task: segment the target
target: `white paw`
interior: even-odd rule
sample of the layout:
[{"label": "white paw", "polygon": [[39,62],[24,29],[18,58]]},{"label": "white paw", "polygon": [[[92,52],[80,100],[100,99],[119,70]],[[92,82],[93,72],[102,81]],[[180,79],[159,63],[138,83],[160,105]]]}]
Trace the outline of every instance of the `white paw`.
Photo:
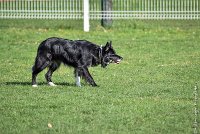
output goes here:
[{"label": "white paw", "polygon": [[34,85],[31,86],[33,87],[38,87],[36,84]]},{"label": "white paw", "polygon": [[81,87],[81,84],[80,83],[76,83],[76,86]]},{"label": "white paw", "polygon": [[76,76],[76,85],[79,87],[81,87],[81,80],[80,76]]},{"label": "white paw", "polygon": [[53,83],[53,82],[49,82],[48,85],[53,86],[58,86]]}]

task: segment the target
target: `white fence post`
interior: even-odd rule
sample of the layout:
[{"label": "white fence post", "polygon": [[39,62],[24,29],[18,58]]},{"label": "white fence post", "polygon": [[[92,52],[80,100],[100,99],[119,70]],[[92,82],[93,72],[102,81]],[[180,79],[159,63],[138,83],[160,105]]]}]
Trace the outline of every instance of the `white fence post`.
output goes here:
[{"label": "white fence post", "polygon": [[84,23],[84,30],[85,32],[89,32],[89,0],[84,0],[84,19],[83,17]]}]

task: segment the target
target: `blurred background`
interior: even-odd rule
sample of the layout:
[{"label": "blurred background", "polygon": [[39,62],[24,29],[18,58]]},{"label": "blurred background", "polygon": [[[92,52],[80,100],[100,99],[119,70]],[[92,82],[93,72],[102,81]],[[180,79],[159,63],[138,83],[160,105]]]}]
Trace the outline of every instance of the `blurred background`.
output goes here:
[{"label": "blurred background", "polygon": [[[60,24],[56,24],[64,28],[73,28],[83,30],[84,21],[84,14],[88,15],[89,25],[90,29],[100,28],[101,25],[105,28],[112,28],[110,27],[120,28],[132,26],[136,29],[136,22],[139,21],[151,23],[153,19],[154,20],[153,24],[157,23],[156,26],[160,24],[164,20],[198,20],[200,16],[199,9],[200,9],[199,0],[0,0],[0,19],[17,19],[15,20],[23,19],[28,20],[32,19],[41,21],[45,22],[46,21],[54,23],[52,20],[58,20]],[[166,25],[170,22],[167,21],[161,24]],[[194,23],[197,21],[193,21],[193,25],[197,25]],[[177,23],[181,25],[180,22]]]}]

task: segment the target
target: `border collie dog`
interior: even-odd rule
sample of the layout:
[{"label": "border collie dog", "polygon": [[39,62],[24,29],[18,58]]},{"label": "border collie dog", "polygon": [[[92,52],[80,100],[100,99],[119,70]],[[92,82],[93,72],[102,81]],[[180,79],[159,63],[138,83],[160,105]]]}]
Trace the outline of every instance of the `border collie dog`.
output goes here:
[{"label": "border collie dog", "polygon": [[39,73],[43,70],[48,67],[48,71],[45,76],[47,83],[51,86],[57,86],[52,82],[51,78],[54,71],[59,68],[60,64],[63,63],[68,66],[70,66],[74,68],[74,72],[76,81],[76,85],[80,87],[81,85],[80,81],[81,77],[86,80],[89,84],[93,86],[97,86],[97,85],[88,70],[88,67],[100,65],[99,64],[104,68],[111,63],[115,63],[119,64],[122,59],[122,57],[116,54],[116,53],[111,44],[111,42],[106,42],[108,43],[104,46],[99,46],[93,43],[86,40],[71,40],[60,38],[54,37],[52,37],[45,40],[39,45],[36,58],[35,59],[35,63],[33,67],[32,68],[32,85],[33,87],[37,87],[36,78],[38,74]]}]

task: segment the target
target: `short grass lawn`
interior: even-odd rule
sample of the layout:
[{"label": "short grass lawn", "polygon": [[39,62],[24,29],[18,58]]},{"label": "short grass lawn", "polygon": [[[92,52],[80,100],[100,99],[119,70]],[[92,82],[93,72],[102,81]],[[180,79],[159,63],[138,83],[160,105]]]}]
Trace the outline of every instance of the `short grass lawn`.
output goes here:
[{"label": "short grass lawn", "polygon": [[[6,134],[10,133],[17,134],[66,133],[79,134],[83,133],[88,134],[93,134],[97,133],[106,134],[129,134],[162,134],[187,134],[200,131],[195,121],[200,122],[199,114],[195,114],[195,109],[200,110],[199,106],[200,70],[200,21],[114,21],[112,29],[105,29],[95,22],[91,22],[91,31],[87,33],[83,32],[82,23],[72,23],[69,25],[67,21],[39,20],[0,20],[0,134]],[[34,89],[31,85],[31,70],[39,43],[45,39],[53,36],[71,39],[86,39],[97,44],[102,45],[111,40],[118,54],[124,58],[120,65],[111,64],[105,69],[99,67],[90,68],[91,73],[99,87],[91,87],[82,80],[82,87],[76,87],[73,73],[73,69],[62,65],[59,70],[54,73],[53,80],[58,86],[56,87],[49,87],[46,83],[44,76],[46,70],[39,74],[38,79],[39,87]],[[197,91],[196,98],[194,93]]]}]

